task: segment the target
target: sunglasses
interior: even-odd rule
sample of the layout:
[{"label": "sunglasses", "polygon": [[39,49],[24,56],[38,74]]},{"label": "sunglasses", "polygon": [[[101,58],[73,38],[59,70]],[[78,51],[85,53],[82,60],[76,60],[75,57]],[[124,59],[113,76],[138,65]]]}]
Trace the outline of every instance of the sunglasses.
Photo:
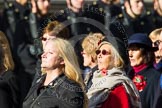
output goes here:
[{"label": "sunglasses", "polygon": [[162,41],[158,40],[154,41],[156,42],[153,42],[154,47],[158,47],[159,45]]},{"label": "sunglasses", "polygon": [[105,50],[104,48],[101,52],[101,50],[96,50],[96,54],[99,55],[101,53],[103,54],[101,55],[106,55],[110,54],[110,52]]},{"label": "sunglasses", "polygon": [[39,38],[43,41],[46,41],[48,39],[46,38],[42,36],[42,37]]}]

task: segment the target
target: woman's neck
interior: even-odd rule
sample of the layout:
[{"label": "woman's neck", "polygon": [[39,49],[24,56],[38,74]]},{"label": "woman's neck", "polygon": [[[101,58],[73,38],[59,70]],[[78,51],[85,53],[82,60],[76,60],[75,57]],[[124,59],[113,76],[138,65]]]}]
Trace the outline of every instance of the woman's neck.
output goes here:
[{"label": "woman's neck", "polygon": [[49,85],[49,83],[53,81],[55,79],[61,74],[62,74],[62,70],[58,69],[56,69],[54,70],[48,71],[46,72],[47,74],[44,84],[45,86],[48,85]]},{"label": "woman's neck", "polygon": [[140,64],[142,65],[134,66],[133,65],[133,69],[135,73],[137,73],[141,71],[147,67],[147,64]]},{"label": "woman's neck", "polygon": [[91,63],[89,66],[91,69],[95,67],[97,64],[98,63]]}]

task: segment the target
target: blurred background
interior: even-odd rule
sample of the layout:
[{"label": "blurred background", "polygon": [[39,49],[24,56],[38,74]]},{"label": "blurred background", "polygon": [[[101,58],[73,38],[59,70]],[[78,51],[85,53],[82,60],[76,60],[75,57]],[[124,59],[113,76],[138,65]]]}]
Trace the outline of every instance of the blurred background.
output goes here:
[{"label": "blurred background", "polygon": [[[66,7],[66,2],[65,1],[67,0],[51,0],[52,6],[50,9],[50,11],[55,11],[63,9]],[[150,8],[152,5],[152,1],[154,0],[144,0],[147,7],[148,8]],[[0,10],[4,9],[3,8],[3,4],[5,0],[0,0]],[[87,2],[92,2],[96,0],[94,0],[84,0]],[[6,0],[9,1],[16,1],[14,0]]]}]

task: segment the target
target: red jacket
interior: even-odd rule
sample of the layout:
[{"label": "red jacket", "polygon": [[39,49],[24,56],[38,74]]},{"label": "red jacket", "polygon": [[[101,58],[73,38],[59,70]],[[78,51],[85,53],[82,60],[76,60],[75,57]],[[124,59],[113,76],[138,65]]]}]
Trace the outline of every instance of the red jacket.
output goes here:
[{"label": "red jacket", "polygon": [[129,102],[129,98],[123,85],[119,85],[121,86],[118,86],[112,90],[112,91],[109,95],[108,99],[104,102],[101,108],[130,108]]}]

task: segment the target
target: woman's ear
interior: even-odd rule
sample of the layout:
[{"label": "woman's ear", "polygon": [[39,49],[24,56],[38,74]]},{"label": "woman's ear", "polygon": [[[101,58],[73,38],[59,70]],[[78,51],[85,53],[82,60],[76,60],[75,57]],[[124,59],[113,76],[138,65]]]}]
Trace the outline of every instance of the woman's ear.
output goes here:
[{"label": "woman's ear", "polygon": [[58,59],[60,60],[60,64],[65,64],[64,61],[65,60],[61,57]]}]

